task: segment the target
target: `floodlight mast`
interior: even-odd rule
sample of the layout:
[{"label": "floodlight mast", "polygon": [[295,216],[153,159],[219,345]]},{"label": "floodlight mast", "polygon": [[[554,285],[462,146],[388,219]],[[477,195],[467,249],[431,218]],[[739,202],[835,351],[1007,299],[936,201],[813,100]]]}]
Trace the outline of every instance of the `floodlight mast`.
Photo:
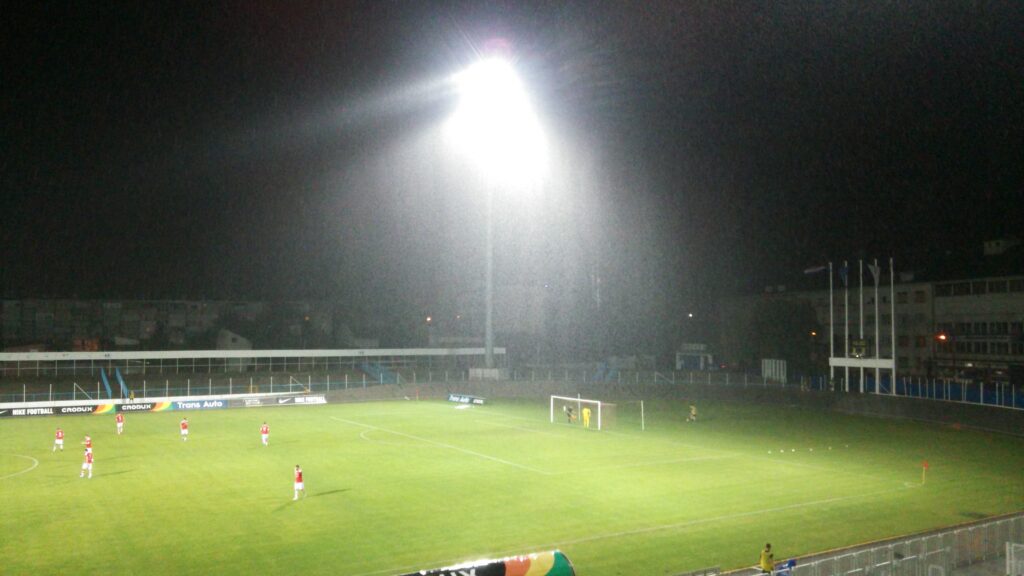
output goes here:
[{"label": "floodlight mast", "polygon": [[474,64],[454,78],[460,94],[459,105],[448,127],[457,144],[471,155],[483,173],[486,184],[485,305],[485,368],[494,369],[493,292],[493,198],[496,186],[513,187],[525,178],[533,180],[543,168],[546,152],[546,144],[539,124],[520,81],[511,65],[504,59],[488,58]]}]

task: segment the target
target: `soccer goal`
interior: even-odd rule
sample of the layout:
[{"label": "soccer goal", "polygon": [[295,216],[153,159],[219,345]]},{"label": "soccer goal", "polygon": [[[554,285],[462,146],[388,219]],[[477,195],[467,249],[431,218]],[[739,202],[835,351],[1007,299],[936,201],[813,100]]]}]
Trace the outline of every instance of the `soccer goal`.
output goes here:
[{"label": "soccer goal", "polygon": [[[549,415],[551,424],[560,420],[566,423],[598,430],[603,430],[614,428],[617,423],[620,407],[615,403],[597,400],[551,395],[550,400],[550,408]],[[639,423],[643,430],[643,401],[638,402],[629,402],[630,407],[639,407]]]},{"label": "soccer goal", "polygon": [[1020,576],[1024,575],[1024,544],[1006,542],[1006,574],[1009,576]]}]

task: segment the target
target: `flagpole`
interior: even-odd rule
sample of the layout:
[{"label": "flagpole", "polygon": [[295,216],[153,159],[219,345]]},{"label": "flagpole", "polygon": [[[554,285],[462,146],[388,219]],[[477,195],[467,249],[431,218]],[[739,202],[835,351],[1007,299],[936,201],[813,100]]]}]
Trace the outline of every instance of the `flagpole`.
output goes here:
[{"label": "flagpole", "polygon": [[[877,258],[875,258],[873,272],[874,285],[875,323],[875,356],[876,360],[880,358],[880,347],[879,336],[880,324],[878,294],[880,270],[878,266]],[[875,369],[875,395],[879,394],[880,390],[880,370],[877,366]]]},{"label": "flagpole", "polygon": [[831,364],[831,358],[834,357],[834,334],[833,291],[833,266],[830,260],[828,264],[829,278],[829,331],[830,337],[829,344],[830,360],[829,364],[830,376],[830,389],[834,384],[834,373],[835,369]]},{"label": "flagpole", "polygon": [[891,352],[893,364],[891,390],[891,395],[895,395],[896,391],[896,379],[897,375],[896,366],[896,353],[895,302],[894,279],[894,269],[893,258],[890,256],[890,278],[891,282],[890,293],[891,315]]},{"label": "flagpole", "polygon": [[[844,358],[849,359],[849,302],[848,261],[844,260],[843,269],[845,273],[844,278],[844,314],[845,318],[844,323]],[[844,368],[844,391],[849,393],[849,367],[847,364]]]},{"label": "flagpole", "polygon": [[[859,339],[863,342],[864,334],[864,312],[863,289],[863,260],[859,259],[859,313]],[[859,391],[862,395],[864,392],[864,367],[859,367]]]}]

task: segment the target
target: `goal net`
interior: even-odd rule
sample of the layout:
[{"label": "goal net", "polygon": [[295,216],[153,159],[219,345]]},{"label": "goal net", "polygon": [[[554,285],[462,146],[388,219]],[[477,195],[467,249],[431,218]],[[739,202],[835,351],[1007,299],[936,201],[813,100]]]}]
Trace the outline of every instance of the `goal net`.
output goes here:
[{"label": "goal net", "polygon": [[616,417],[616,404],[595,400],[551,395],[550,400],[550,422],[554,423],[559,421],[573,425],[600,430],[613,427]]},{"label": "goal net", "polygon": [[1024,575],[1024,544],[1006,542],[1006,574],[1009,576],[1020,576]]}]

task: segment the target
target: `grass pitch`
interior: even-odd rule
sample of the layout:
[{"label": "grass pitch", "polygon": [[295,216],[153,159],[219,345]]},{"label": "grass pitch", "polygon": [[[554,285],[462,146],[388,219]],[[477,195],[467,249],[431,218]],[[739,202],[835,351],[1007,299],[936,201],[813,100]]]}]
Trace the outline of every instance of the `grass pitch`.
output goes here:
[{"label": "grass pitch", "polygon": [[[117,437],[113,416],[0,419],[0,570],[5,574],[313,574],[385,576],[470,560],[560,547],[583,576],[670,574],[711,565],[733,568],[753,565],[764,542],[771,541],[779,559],[1024,509],[1024,439],[923,424],[731,405],[701,405],[701,421],[687,425],[684,404],[648,403],[647,430],[622,409],[613,430],[598,432],[549,421],[547,402],[500,402],[461,410],[449,403],[409,401],[341,405],[127,415],[125,435]],[[96,458],[93,480],[79,479],[82,435],[92,434]],[[292,470],[296,463],[303,466],[308,497],[292,502]],[[67,433],[65,452],[51,453],[53,431],[59,425]],[[184,414],[191,423],[191,439],[182,443],[176,425]],[[270,447],[260,446],[259,424],[271,425]],[[922,460],[930,462],[927,480],[922,486]]]}]

